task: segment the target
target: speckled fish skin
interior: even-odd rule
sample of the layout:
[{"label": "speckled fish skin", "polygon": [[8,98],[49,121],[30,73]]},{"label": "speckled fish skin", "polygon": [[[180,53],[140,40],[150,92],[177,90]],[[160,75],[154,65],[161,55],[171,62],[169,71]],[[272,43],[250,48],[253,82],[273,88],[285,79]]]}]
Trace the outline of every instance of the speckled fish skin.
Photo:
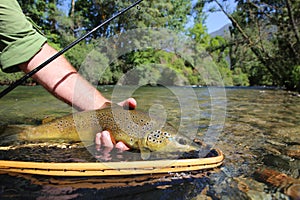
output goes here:
[{"label": "speckled fish skin", "polygon": [[75,141],[83,141],[91,144],[94,142],[95,134],[103,130],[108,130],[111,134],[112,137],[115,142],[123,141],[130,149],[137,149],[142,152],[153,151],[163,151],[165,152],[198,150],[198,146],[189,144],[191,140],[182,135],[178,134],[176,129],[168,123],[164,123],[164,121],[158,118],[154,119],[144,112],[136,110],[126,110],[119,106],[115,105],[102,109],[91,111],[78,112],[49,122],[36,127],[31,128],[19,135],[19,139],[32,141],[37,140],[54,140],[61,139]]}]

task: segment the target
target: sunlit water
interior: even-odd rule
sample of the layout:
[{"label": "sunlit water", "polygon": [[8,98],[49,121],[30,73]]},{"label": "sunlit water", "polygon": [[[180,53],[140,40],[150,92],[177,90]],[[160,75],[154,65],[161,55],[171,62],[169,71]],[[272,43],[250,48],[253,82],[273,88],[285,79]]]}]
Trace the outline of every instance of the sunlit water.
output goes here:
[{"label": "sunlit water", "polygon": [[[227,88],[225,97],[222,88],[191,88],[171,87],[167,88],[161,87],[143,87],[133,91],[130,87],[122,88],[122,92],[113,93],[113,86],[98,87],[106,97],[116,99],[116,101],[132,96],[138,101],[138,108],[156,115],[166,114],[167,121],[174,125],[191,138],[199,138],[222,150],[227,158],[220,170],[214,170],[202,177],[183,178],[177,174],[173,174],[173,181],[164,181],[158,177],[151,178],[138,176],[125,179],[89,178],[66,179],[53,177],[27,176],[13,176],[5,174],[1,175],[0,184],[0,197],[10,199],[39,198],[88,199],[107,199],[111,198],[128,199],[200,199],[209,196],[214,199],[236,196],[232,199],[245,199],[249,197],[238,188],[239,180],[243,178],[251,180],[251,176],[257,168],[269,167],[285,173],[295,178],[299,178],[299,157],[289,154],[290,149],[299,148],[300,142],[300,98],[282,90],[274,90],[263,88]],[[0,122],[2,130],[8,125],[36,125],[46,118],[56,118],[73,112],[72,108],[51,96],[42,87],[20,87],[15,90],[0,100]],[[51,149],[51,154],[41,148],[24,148],[18,151],[0,152],[1,159],[48,161],[53,158],[70,162],[83,162],[89,159],[93,159],[84,146],[72,152],[66,150],[65,156],[60,149]],[[271,195],[285,199],[284,195],[257,189],[254,193],[254,199],[267,198]],[[135,179],[141,179],[145,184],[136,184]],[[40,159],[44,152],[44,160]],[[124,185],[119,183],[123,181],[127,183]],[[54,153],[59,151],[59,156]],[[39,159],[34,160],[39,155]]]}]

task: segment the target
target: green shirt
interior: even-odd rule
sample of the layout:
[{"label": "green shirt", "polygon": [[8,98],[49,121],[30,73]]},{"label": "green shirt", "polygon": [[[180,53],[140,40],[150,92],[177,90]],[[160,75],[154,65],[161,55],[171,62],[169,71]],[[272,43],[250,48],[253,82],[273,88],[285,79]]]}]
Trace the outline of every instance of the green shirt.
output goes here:
[{"label": "green shirt", "polygon": [[16,0],[0,0],[0,66],[4,72],[15,72],[20,69],[16,66],[19,64],[27,61],[31,58],[41,49],[42,45],[46,42],[46,38],[39,33],[35,28],[34,30],[32,23],[27,19],[19,5]]}]

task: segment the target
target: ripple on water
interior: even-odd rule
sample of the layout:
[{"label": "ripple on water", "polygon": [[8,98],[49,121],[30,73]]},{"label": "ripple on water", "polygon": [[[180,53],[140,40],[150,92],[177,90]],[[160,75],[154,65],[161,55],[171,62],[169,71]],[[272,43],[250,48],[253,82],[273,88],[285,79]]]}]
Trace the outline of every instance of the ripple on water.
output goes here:
[{"label": "ripple on water", "polygon": [[[265,199],[277,197],[281,199],[288,199],[278,190],[266,190],[267,186],[252,179],[252,173],[257,169],[263,167],[270,167],[275,170],[283,172],[294,178],[299,178],[299,168],[300,114],[300,98],[291,95],[287,92],[279,90],[270,90],[258,88],[254,89],[245,89],[233,88],[226,90],[227,109],[226,120],[222,132],[218,137],[215,145],[225,153],[226,159],[223,167],[210,175],[206,175],[206,179],[195,179],[165,188],[160,187],[161,194],[169,198],[172,193],[180,199],[187,199],[187,195],[182,194],[189,194],[189,198],[195,198],[202,195],[217,199],[235,196],[244,199]],[[208,129],[216,124],[211,124],[212,109],[210,96],[207,88],[193,88],[197,96],[196,100],[200,111],[195,113],[195,108],[191,104],[191,98],[181,98],[181,103],[173,93],[162,87],[143,87],[135,91],[132,96],[137,99],[139,108],[146,111],[154,104],[161,104],[167,112],[167,119],[176,126],[183,126],[188,134],[190,129],[196,129],[197,134],[189,137],[205,137]],[[46,117],[57,117],[72,112],[71,108],[52,97],[40,87],[19,87],[0,101],[0,132],[6,125],[17,124],[38,124]],[[72,160],[82,162],[90,161],[94,159],[89,152],[80,147],[76,150],[62,149],[53,147],[46,149],[40,148],[28,149],[24,149],[17,153],[12,151],[8,154],[1,153],[2,158],[15,158],[22,155],[24,159],[33,160],[35,155],[45,155],[41,160],[61,159],[65,158],[66,161],[71,158],[71,154],[77,152],[76,154],[81,160]],[[89,195],[93,193],[102,194],[100,190],[87,190],[75,191],[70,191],[69,194]],[[158,191],[151,189],[144,191],[142,196],[135,195],[130,197],[154,197]],[[8,189],[3,193],[11,195],[9,190],[17,186],[16,179],[12,179],[15,184],[11,186],[8,182],[0,182]],[[113,87],[100,87],[106,97],[110,97]],[[36,196],[41,195],[41,186],[33,186]],[[23,187],[14,189],[19,193],[25,192]],[[120,189],[113,192],[105,192],[112,194],[120,194]],[[181,113],[181,105],[184,105],[185,113]],[[175,88],[177,92],[184,91],[179,88]],[[68,192],[59,191],[64,195]],[[181,116],[184,120],[181,125]],[[135,187],[132,191],[137,191]],[[221,105],[215,104],[216,107]]]}]

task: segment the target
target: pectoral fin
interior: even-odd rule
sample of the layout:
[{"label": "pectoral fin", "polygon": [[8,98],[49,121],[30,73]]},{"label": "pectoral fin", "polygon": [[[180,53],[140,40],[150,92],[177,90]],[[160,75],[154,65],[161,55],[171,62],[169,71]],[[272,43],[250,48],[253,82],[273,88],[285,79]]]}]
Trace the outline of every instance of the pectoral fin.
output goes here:
[{"label": "pectoral fin", "polygon": [[150,150],[145,148],[142,148],[140,149],[141,157],[144,161],[145,160],[149,159],[151,155]]}]

